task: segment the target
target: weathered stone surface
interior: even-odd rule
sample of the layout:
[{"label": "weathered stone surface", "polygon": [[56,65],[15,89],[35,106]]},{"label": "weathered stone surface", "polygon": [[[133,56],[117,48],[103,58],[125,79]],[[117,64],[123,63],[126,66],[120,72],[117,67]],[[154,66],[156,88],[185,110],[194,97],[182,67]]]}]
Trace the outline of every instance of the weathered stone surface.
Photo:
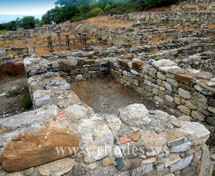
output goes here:
[{"label": "weathered stone surface", "polygon": [[73,171],[71,171],[67,174],[64,176],[72,176],[70,175],[74,176],[78,176],[83,175],[86,173],[86,168],[80,165],[75,165],[72,170]]},{"label": "weathered stone surface", "polygon": [[153,62],[152,65],[158,68],[163,67],[172,66],[176,66],[176,63],[170,60],[162,59],[163,60],[155,61]]},{"label": "weathered stone surface", "polygon": [[177,107],[180,111],[186,115],[190,115],[191,111],[189,108],[183,105],[181,105]]},{"label": "weathered stone surface", "polygon": [[[179,138],[168,142],[167,144],[169,147],[173,147],[183,144],[185,141],[186,140],[185,137],[181,137]],[[176,130],[175,132],[177,133]],[[183,136],[183,135],[182,134],[182,136]],[[167,137],[167,136],[166,135],[166,137]]]},{"label": "weathered stone surface", "polygon": [[157,75],[158,79],[165,80],[167,79],[165,75],[163,73],[159,72],[157,72]]},{"label": "weathered stone surface", "polygon": [[174,153],[172,154],[171,154],[164,158],[160,158],[159,161],[163,163],[164,167],[169,167],[169,166],[174,164],[180,161],[181,158],[180,158],[179,154]]},{"label": "weathered stone surface", "polygon": [[174,165],[170,166],[170,172],[173,172],[181,170],[187,167],[191,162],[193,158],[193,155],[191,155],[187,157],[182,159],[177,163]]},{"label": "weathered stone surface", "polygon": [[171,93],[172,91],[172,86],[166,82],[163,82],[164,87]]},{"label": "weathered stone surface", "polygon": [[146,159],[142,161],[142,165],[151,164],[155,162],[156,162],[156,158],[155,157],[151,157],[151,158]]},{"label": "weathered stone surface", "polygon": [[202,154],[201,165],[200,169],[199,176],[212,175],[213,169],[214,169],[214,165],[211,161],[209,155],[210,157],[210,154],[208,148],[204,143],[202,146]]},{"label": "weathered stone surface", "polygon": [[136,62],[132,62],[132,69],[140,70],[142,67],[143,63],[140,61],[134,61]]},{"label": "weathered stone surface", "polygon": [[12,173],[8,173],[2,176],[7,176],[5,175],[10,176],[24,176],[22,172],[16,172]]},{"label": "weathered stone surface", "polygon": [[197,92],[194,92],[192,95],[192,96],[191,100],[190,100],[192,104],[198,107],[198,108],[205,109],[208,107],[207,102],[207,98],[203,95]]},{"label": "weathered stone surface", "polygon": [[191,78],[190,76],[183,74],[176,74],[175,77],[174,77],[176,81],[181,82],[186,84],[190,84],[192,79]]},{"label": "weathered stone surface", "polygon": [[39,173],[43,176],[59,176],[64,174],[68,172],[72,169],[75,164],[74,160],[70,158],[64,158],[66,159],[61,159],[53,162],[42,165],[38,167]]},{"label": "weathered stone surface", "polygon": [[170,152],[176,153],[180,152],[184,152],[190,149],[191,143],[189,142],[188,142],[175,146],[171,147]]},{"label": "weathered stone surface", "polygon": [[115,137],[117,135],[118,131],[120,131],[121,126],[122,124],[121,120],[117,117],[113,115],[109,115],[105,114],[104,117],[107,122],[107,125],[111,130]]},{"label": "weathered stone surface", "polygon": [[181,132],[184,133],[189,140],[190,142],[191,140],[192,145],[202,144],[206,142],[209,137],[210,133],[202,124],[196,122],[182,121],[182,125],[181,128],[176,129],[176,130]]},{"label": "weathered stone surface", "polygon": [[198,108],[194,105],[188,100],[185,102],[185,107],[186,105],[189,109],[194,110]]},{"label": "weathered stone surface", "polygon": [[93,109],[86,105],[82,105],[74,104],[76,105],[72,105],[62,111],[58,114],[57,119],[58,123],[67,128],[72,129],[76,131],[82,119],[86,119],[89,116],[94,113]]},{"label": "weathered stone surface", "polygon": [[205,121],[205,116],[199,112],[197,111],[192,111],[191,116],[194,118],[199,120],[200,121]]},{"label": "weathered stone surface", "polygon": [[209,105],[208,110],[214,114],[215,114],[215,107],[210,106]]},{"label": "weathered stone surface", "polygon": [[105,167],[110,165],[114,163],[115,158],[113,157],[107,157],[108,158],[104,158],[102,161],[102,165]]},{"label": "weathered stone surface", "polygon": [[184,98],[186,99],[190,99],[191,97],[191,93],[190,92],[180,88],[178,90],[179,95]]},{"label": "weathered stone surface", "polygon": [[114,175],[116,173],[116,169],[113,167],[115,166],[101,167],[102,166],[98,167],[92,170],[88,171],[83,175],[86,176],[94,176],[103,174],[101,175],[106,176]]},{"label": "weathered stone surface", "polygon": [[186,140],[184,136],[186,135],[182,132],[180,132],[175,129],[169,129],[165,131],[165,136],[167,140],[167,145],[170,147],[176,146],[181,144],[185,142],[185,140]]},{"label": "weathered stone surface", "polygon": [[10,118],[6,118],[0,119],[0,129],[5,130],[13,131],[14,130],[22,128],[26,128],[30,127],[30,129],[34,129],[40,126],[49,121],[58,114],[58,109],[55,105],[51,105],[50,107],[49,105],[47,111],[46,108],[42,108],[35,110],[27,112],[22,113],[14,116]]},{"label": "weathered stone surface", "polygon": [[152,170],[153,172],[153,165],[151,164],[146,164],[148,165],[143,165],[134,169],[131,170],[133,171],[128,171],[119,173],[118,176],[129,176],[132,172],[132,175],[144,175],[150,173]]},{"label": "weathered stone surface", "polygon": [[94,115],[88,119],[83,119],[78,128],[78,131],[80,135],[80,144],[82,147],[84,154],[84,161],[88,163],[92,163],[105,157],[109,154],[105,149],[106,148],[110,148],[110,150],[113,146],[114,138],[112,132],[104,122],[102,117],[95,115]]},{"label": "weathered stone surface", "polygon": [[131,126],[137,127],[139,128],[143,128],[143,126],[149,124],[151,121],[150,117],[149,119],[149,114],[147,109],[146,108],[143,104],[133,104],[126,107],[125,108],[119,109],[120,115],[120,119],[125,123]]},{"label": "weathered stone surface", "polygon": [[146,149],[147,150],[146,155],[149,156],[155,156],[163,152],[164,150],[165,145],[166,147],[166,138],[160,134],[161,135],[159,135],[153,131],[144,131],[143,134],[144,146]]},{"label": "weathered stone surface", "polygon": [[123,60],[119,60],[119,63],[121,66],[128,67],[128,61]]},{"label": "weathered stone surface", "polygon": [[215,99],[209,99],[208,104],[211,106],[215,107]]},{"label": "weathered stone surface", "polygon": [[34,104],[35,108],[39,108],[43,105],[47,104],[51,102],[50,91],[51,90],[38,90],[34,92],[33,95]]},{"label": "weathered stone surface", "polygon": [[2,166],[6,171],[11,172],[19,171],[28,168],[42,164],[71,155],[74,151],[70,152],[69,150],[66,150],[65,153],[58,153],[55,147],[67,147],[76,148],[76,151],[78,151],[79,143],[79,138],[77,134],[69,129],[63,128],[58,125],[54,123],[50,123],[48,127],[36,130],[30,131],[25,132],[12,140],[5,148],[2,154],[1,159]]},{"label": "weathered stone surface", "polygon": [[34,167],[27,169],[22,172],[27,176],[28,176],[32,175],[35,169]]},{"label": "weathered stone surface", "polygon": [[80,75],[77,75],[75,78],[76,81],[79,81],[83,79],[83,77],[80,73]]}]

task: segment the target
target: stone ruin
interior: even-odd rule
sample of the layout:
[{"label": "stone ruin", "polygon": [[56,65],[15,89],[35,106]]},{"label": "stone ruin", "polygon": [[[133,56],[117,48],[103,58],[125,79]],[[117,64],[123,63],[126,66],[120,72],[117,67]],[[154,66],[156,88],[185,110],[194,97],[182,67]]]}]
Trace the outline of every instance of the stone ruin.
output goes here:
[{"label": "stone ruin", "polygon": [[[22,65],[28,80],[28,86],[32,96],[34,110],[6,118],[0,119],[0,146],[1,175],[48,175],[75,175],[108,175],[189,176],[212,176],[213,166],[206,141],[211,137],[210,143],[213,143],[215,108],[215,64],[214,60],[215,52],[215,2],[207,0],[192,0],[186,1],[163,12],[146,12],[115,16],[114,18],[121,20],[138,20],[131,27],[110,29],[92,24],[82,24],[66,23],[54,26],[45,26],[37,29],[14,32],[0,38],[1,53],[1,62],[2,66],[8,65],[8,61],[14,65]],[[159,106],[165,108],[167,112],[156,110],[149,110],[142,104],[132,104],[119,110],[118,115],[108,114],[97,114],[93,109],[83,102],[79,98],[71,88],[69,82],[101,77],[107,75],[124,85],[132,88],[142,96],[155,102]],[[54,46],[53,51],[49,53],[48,47],[41,47],[44,43],[48,46],[46,39],[51,34],[59,38],[59,28],[64,36],[69,30],[87,33],[91,37],[98,37],[96,41],[90,43],[108,44],[103,48],[92,45],[81,50],[61,51]],[[21,48],[14,47],[13,43]]]}]

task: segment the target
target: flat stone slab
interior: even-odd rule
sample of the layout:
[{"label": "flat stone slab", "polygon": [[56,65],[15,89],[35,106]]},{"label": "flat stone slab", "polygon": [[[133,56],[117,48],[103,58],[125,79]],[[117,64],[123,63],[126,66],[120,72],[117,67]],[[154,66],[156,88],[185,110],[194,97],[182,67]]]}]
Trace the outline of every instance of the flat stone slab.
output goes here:
[{"label": "flat stone slab", "polygon": [[[68,156],[77,152],[79,147],[79,138],[77,133],[66,128],[62,128],[61,126],[51,124],[45,128],[41,128],[37,130],[28,131],[21,134],[17,137],[12,139],[10,143],[6,146],[1,156],[1,164],[3,169],[9,172],[13,172],[36,166]],[[56,148],[61,147],[65,148],[68,147],[72,149],[77,149],[75,150],[65,150],[65,152],[59,153]]]},{"label": "flat stone slab", "polygon": [[170,172],[173,172],[184,169],[185,168],[190,164],[193,158],[193,155],[191,155],[187,157],[182,159],[177,163],[172,166],[170,166]]},{"label": "flat stone slab", "polygon": [[190,141],[192,142],[192,145],[204,144],[207,140],[209,137],[210,133],[206,128],[205,126],[199,123],[195,122],[183,121],[182,124],[181,128],[178,128],[177,131],[179,131],[185,134],[185,135],[189,140]]}]

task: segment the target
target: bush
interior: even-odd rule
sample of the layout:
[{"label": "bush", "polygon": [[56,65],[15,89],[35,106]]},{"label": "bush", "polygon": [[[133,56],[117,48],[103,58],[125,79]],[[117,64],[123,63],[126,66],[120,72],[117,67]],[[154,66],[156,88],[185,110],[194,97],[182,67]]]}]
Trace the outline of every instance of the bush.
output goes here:
[{"label": "bush", "polygon": [[116,14],[119,12],[117,9],[114,8],[110,10],[110,13],[111,15]]},{"label": "bush", "polygon": [[90,12],[93,17],[97,16],[103,13],[103,10],[100,8],[93,8]]},{"label": "bush", "polygon": [[6,34],[8,32],[5,30],[0,30],[0,34]]},{"label": "bush", "polygon": [[125,13],[130,13],[135,12],[135,9],[131,8],[129,9],[127,9],[126,8]]},{"label": "bush", "polygon": [[146,7],[146,9],[149,9],[153,7],[157,7],[164,6],[176,3],[180,0],[144,0],[144,3]]},{"label": "bush", "polygon": [[110,12],[111,8],[112,8],[110,4],[107,4],[104,8],[104,12]]},{"label": "bush", "polygon": [[162,57],[158,56],[153,59],[156,61],[162,60]]},{"label": "bush", "polygon": [[25,88],[23,98],[22,96],[21,103],[21,107],[23,107],[25,109],[30,109],[32,106],[32,102],[30,93],[28,89],[29,88]]},{"label": "bush", "polygon": [[8,97],[14,97],[18,95],[20,95],[21,91],[20,88],[19,88],[12,90],[8,91],[7,96]]}]

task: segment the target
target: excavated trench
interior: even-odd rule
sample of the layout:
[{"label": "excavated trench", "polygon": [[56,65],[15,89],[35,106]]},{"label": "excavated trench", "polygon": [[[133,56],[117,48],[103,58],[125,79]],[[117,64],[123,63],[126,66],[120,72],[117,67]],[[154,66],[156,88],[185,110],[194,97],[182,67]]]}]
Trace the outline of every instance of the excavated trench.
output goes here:
[{"label": "excavated trench", "polygon": [[79,96],[80,100],[84,102],[94,109],[96,113],[118,114],[118,109],[125,107],[130,104],[139,103],[144,104],[149,110],[162,109],[158,107],[157,107],[155,103],[146,99],[132,89],[124,86],[122,85],[117,81],[107,76],[106,77],[98,78],[94,78],[89,80],[72,82],[70,84],[72,88],[73,91]]}]

